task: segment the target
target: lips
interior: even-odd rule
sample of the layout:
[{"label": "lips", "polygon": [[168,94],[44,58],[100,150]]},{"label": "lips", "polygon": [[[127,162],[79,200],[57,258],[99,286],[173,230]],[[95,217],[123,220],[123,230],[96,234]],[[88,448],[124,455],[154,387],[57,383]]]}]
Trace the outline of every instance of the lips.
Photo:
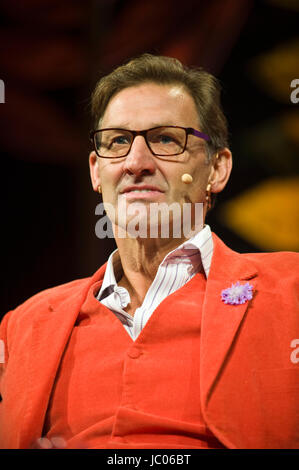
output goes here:
[{"label": "lips", "polygon": [[160,193],[164,192],[157,187],[149,185],[136,185],[127,187],[122,191],[121,190],[121,194],[126,193],[140,192],[144,193],[151,192],[160,192]]},{"label": "lips", "polygon": [[163,195],[164,191],[157,187],[152,185],[147,185],[141,184],[143,185],[134,185],[125,187],[123,191],[121,191],[122,196],[128,201],[132,202],[137,201],[150,202],[159,201]]}]

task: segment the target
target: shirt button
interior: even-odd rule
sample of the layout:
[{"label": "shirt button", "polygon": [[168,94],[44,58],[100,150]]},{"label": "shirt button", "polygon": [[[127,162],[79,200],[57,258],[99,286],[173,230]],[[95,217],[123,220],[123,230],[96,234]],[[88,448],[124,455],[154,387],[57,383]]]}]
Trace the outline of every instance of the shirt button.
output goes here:
[{"label": "shirt button", "polygon": [[137,359],[142,354],[142,350],[139,349],[135,347],[133,348],[132,348],[127,352],[129,353],[127,353],[129,357],[133,359]]}]

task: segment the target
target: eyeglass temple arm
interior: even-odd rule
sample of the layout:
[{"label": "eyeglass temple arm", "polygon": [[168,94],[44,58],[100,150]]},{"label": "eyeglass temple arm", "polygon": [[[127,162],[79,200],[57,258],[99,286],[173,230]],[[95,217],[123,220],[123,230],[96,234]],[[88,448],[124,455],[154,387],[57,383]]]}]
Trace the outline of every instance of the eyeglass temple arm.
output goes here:
[{"label": "eyeglass temple arm", "polygon": [[203,139],[207,141],[210,141],[210,137],[208,135],[196,130],[197,129],[192,128],[188,128],[187,130],[189,134],[191,134]]}]

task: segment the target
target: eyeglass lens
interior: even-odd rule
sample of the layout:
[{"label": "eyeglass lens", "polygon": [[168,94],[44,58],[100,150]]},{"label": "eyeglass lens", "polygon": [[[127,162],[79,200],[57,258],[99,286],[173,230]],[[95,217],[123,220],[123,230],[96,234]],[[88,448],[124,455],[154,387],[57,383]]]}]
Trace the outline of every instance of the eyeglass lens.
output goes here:
[{"label": "eyeglass lens", "polygon": [[[182,153],[185,146],[186,136],[185,130],[181,128],[163,127],[148,130],[146,134],[146,139],[149,146],[153,153],[157,155],[164,156],[173,155]],[[109,129],[107,130],[100,130],[95,135],[95,143],[98,154],[104,157],[116,157],[125,156],[128,152],[132,143],[133,135],[130,131],[118,129]]]}]

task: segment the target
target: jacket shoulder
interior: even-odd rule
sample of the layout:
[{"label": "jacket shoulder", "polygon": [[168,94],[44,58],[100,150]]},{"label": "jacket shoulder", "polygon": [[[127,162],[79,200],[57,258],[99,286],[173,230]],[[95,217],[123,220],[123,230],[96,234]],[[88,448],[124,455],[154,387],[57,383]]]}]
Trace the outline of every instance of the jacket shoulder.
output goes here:
[{"label": "jacket shoulder", "polygon": [[31,307],[31,305],[41,304],[45,302],[49,302],[50,299],[59,299],[72,294],[74,292],[84,286],[90,279],[89,277],[86,278],[78,279],[70,281],[66,283],[43,290],[35,294],[31,297],[26,300],[14,310],[29,308]]},{"label": "jacket shoulder", "polygon": [[268,266],[277,266],[281,268],[298,268],[299,264],[299,253],[294,251],[287,251],[265,252],[251,252],[241,253],[234,250],[228,246],[213,232],[212,234],[215,247],[219,249],[221,255],[225,254],[229,259],[236,256],[241,258],[239,259],[246,262],[246,259],[253,262],[257,266],[264,266],[265,268]]},{"label": "jacket shoulder", "polygon": [[293,252],[274,252],[272,253],[261,253],[247,254],[246,258],[254,263],[260,275],[260,277],[268,288],[273,290],[278,289],[279,292],[288,292],[290,296],[292,290],[296,298],[298,298],[299,286],[299,253]]},{"label": "jacket shoulder", "polygon": [[258,275],[260,280],[268,284],[273,286],[282,281],[286,286],[286,282],[289,285],[297,284],[299,280],[299,253],[289,251],[271,252],[249,253],[240,253],[229,248],[220,238],[213,234],[214,248],[214,262],[211,267],[211,272],[215,278],[225,278],[230,277],[233,279],[241,278],[245,279],[245,275]]},{"label": "jacket shoulder", "polygon": [[27,321],[31,322],[33,318],[49,311],[49,307],[52,303],[56,304],[63,301],[68,298],[72,298],[77,293],[83,290],[86,285],[90,282],[91,278],[81,278],[54,287],[48,288],[37,293],[23,302],[14,309],[6,313],[2,319],[1,324],[2,329],[6,324],[6,327],[19,324],[23,324]]},{"label": "jacket shoulder", "polygon": [[281,263],[286,264],[286,267],[294,266],[295,267],[299,267],[299,253],[295,252],[285,251],[278,252],[272,252],[250,253],[246,253],[240,254],[243,256],[259,264],[264,264],[264,263],[272,265],[281,265]]}]

